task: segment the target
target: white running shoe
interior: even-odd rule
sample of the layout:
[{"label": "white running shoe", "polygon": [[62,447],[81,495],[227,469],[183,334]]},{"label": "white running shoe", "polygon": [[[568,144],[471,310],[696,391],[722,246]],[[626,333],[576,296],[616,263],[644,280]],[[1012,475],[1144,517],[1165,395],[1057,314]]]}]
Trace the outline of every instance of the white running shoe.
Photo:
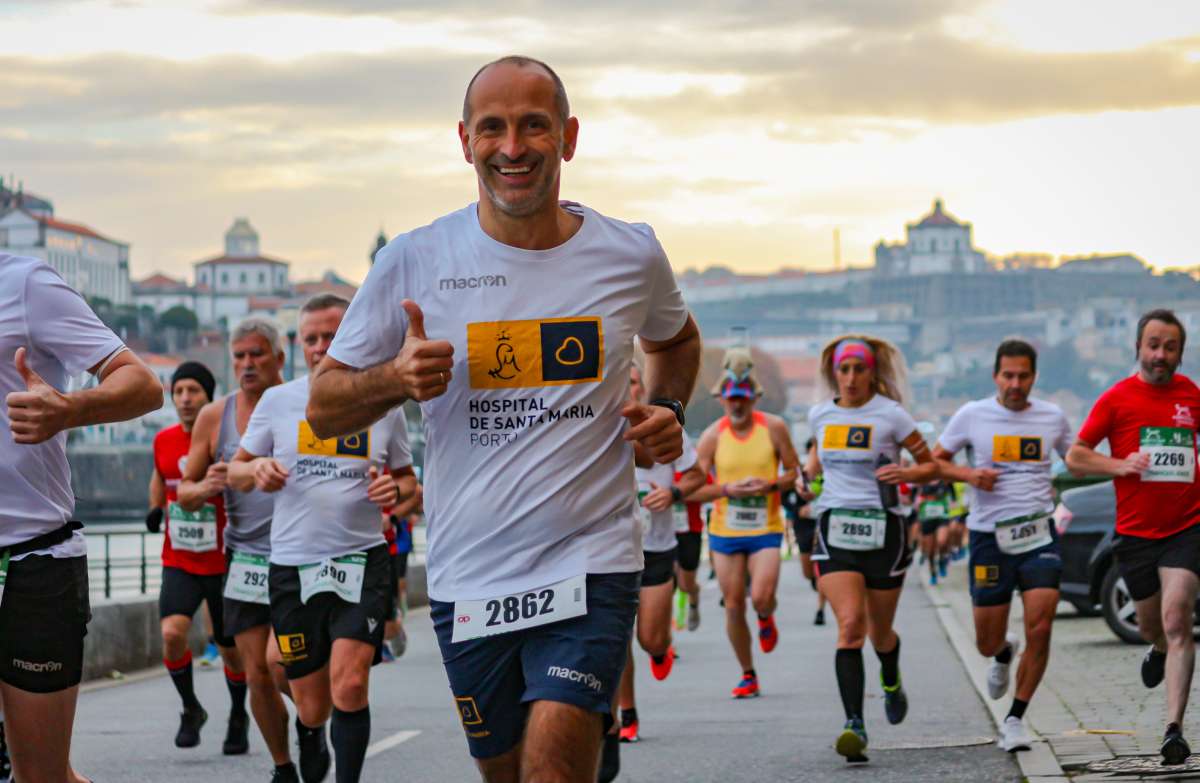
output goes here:
[{"label": "white running shoe", "polygon": [[1020,651],[1020,638],[1016,633],[1010,632],[1006,635],[1006,643],[1011,647],[1011,658],[1008,664],[1001,664],[993,658],[989,667],[987,681],[989,696],[993,699],[1000,699],[1007,693],[1009,686],[1009,680],[1010,668],[1016,661]]},{"label": "white running shoe", "polygon": [[1022,719],[1011,715],[1006,717],[1001,727],[1000,736],[997,743],[999,747],[1010,753],[1022,750],[1030,750],[1034,739],[1024,724]]}]

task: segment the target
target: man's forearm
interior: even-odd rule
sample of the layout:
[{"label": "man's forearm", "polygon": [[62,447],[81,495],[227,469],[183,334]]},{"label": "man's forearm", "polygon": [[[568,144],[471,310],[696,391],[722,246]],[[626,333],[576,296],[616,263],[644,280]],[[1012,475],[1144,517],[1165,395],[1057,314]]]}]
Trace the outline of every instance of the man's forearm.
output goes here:
[{"label": "man's forearm", "polygon": [[948,460],[944,460],[935,458],[941,476],[952,481],[969,483],[972,477],[972,469],[966,466],[956,464]]},{"label": "man's forearm", "polygon": [[675,399],[686,405],[695,387],[696,378],[700,367],[702,344],[699,333],[695,332],[680,341],[659,350],[646,352],[645,383],[649,399]]},{"label": "man's forearm", "polygon": [[393,377],[388,362],[365,370],[344,369],[339,367],[319,369],[312,380],[306,418],[316,436],[323,439],[358,433],[373,424],[406,399]]},{"label": "man's forearm", "polygon": [[1114,477],[1120,474],[1121,461],[1097,452],[1093,449],[1077,443],[1070,448],[1065,459],[1068,469],[1077,476],[1094,475],[1100,475]]},{"label": "man's forearm", "polygon": [[72,405],[67,427],[74,428],[82,426],[131,420],[163,406],[163,387],[156,377],[140,363],[131,363],[115,368],[95,387],[66,394]]},{"label": "man's forearm", "polygon": [[721,498],[726,497],[723,484],[705,484],[684,498],[688,502],[697,502],[701,503],[714,501]]},{"label": "man's forearm", "polygon": [[205,490],[199,482],[194,482],[184,479],[179,484],[177,490],[177,500],[181,508],[187,511],[192,512],[199,510],[208,499],[209,495],[205,494]]},{"label": "man's forearm", "polygon": [[235,490],[242,492],[249,492],[255,489],[254,473],[255,469],[255,460],[245,461],[235,461],[229,463],[227,474],[227,483]]},{"label": "man's forearm", "polygon": [[929,483],[937,479],[940,474],[938,463],[932,460],[917,464],[906,469],[905,483],[922,484]]}]

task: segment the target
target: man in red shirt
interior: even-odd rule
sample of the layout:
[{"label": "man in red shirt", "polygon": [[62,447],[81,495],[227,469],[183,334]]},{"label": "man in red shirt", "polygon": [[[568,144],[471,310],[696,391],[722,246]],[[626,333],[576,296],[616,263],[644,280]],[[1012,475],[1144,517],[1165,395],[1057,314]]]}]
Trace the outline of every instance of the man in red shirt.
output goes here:
[{"label": "man in red shirt", "polygon": [[[1135,604],[1140,634],[1153,645],[1142,660],[1141,675],[1145,686],[1153,688],[1166,678],[1168,723],[1161,750],[1165,764],[1183,764],[1191,752],[1181,732],[1194,667],[1193,615],[1200,579],[1200,486],[1196,482],[1196,433],[1200,416],[1200,389],[1189,379],[1178,373],[1187,334],[1177,317],[1169,310],[1152,310],[1140,319],[1137,332],[1138,372],[1113,386],[1098,399],[1065,460],[1073,473],[1113,476],[1117,499],[1116,542],[1113,548],[1117,565]],[[1097,453],[1094,447],[1107,438],[1112,457]]]},{"label": "man in red shirt", "polygon": [[180,422],[157,433],[153,445],[155,469],[150,482],[150,511],[145,522],[150,532],[157,533],[166,519],[162,553],[162,575],[159,602],[164,663],[184,704],[180,727],[174,741],[177,747],[193,747],[200,743],[200,730],[208,716],[194,693],[192,655],[187,642],[192,618],[202,602],[207,602],[212,621],[213,635],[224,661],[226,681],[231,697],[231,708],[223,754],[238,755],[248,752],[248,717],[245,709],[246,677],[233,640],[224,633],[222,610],[222,577],[226,568],[223,541],[226,519],[221,494],[214,495],[196,512],[186,512],[177,503],[177,490],[191,445],[192,428],[201,408],[213,399],[215,383],[212,373],[201,363],[190,361],[182,363],[173,374],[170,391]]}]

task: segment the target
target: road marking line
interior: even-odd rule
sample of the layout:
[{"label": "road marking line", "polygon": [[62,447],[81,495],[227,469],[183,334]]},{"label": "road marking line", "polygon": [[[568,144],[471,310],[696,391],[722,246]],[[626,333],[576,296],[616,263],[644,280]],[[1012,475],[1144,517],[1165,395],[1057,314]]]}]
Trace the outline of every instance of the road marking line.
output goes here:
[{"label": "road marking line", "polygon": [[[988,660],[977,654],[974,643],[957,619],[950,604],[939,596],[937,590],[922,579],[920,583],[957,655],[974,687],[997,727],[1002,723],[1006,715],[1000,700],[992,701],[986,691]],[[1039,738],[1028,751],[1012,753],[1025,778],[1043,783],[1068,783],[1068,779],[1050,745],[1044,738]],[[1036,726],[1027,715],[1026,722],[1036,733]]]},{"label": "road marking line", "polygon": [[370,758],[397,746],[419,735],[421,730],[403,730],[370,745],[367,750],[366,754],[366,758]]}]

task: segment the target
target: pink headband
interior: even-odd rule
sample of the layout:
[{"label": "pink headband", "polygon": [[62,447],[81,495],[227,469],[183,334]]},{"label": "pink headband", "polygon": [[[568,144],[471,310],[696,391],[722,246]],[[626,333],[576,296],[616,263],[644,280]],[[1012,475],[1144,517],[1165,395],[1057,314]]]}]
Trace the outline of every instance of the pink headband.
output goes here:
[{"label": "pink headband", "polygon": [[847,358],[860,358],[868,368],[874,369],[876,362],[874,353],[868,344],[860,340],[847,339],[842,341],[836,346],[833,356],[833,366],[838,367]]}]

